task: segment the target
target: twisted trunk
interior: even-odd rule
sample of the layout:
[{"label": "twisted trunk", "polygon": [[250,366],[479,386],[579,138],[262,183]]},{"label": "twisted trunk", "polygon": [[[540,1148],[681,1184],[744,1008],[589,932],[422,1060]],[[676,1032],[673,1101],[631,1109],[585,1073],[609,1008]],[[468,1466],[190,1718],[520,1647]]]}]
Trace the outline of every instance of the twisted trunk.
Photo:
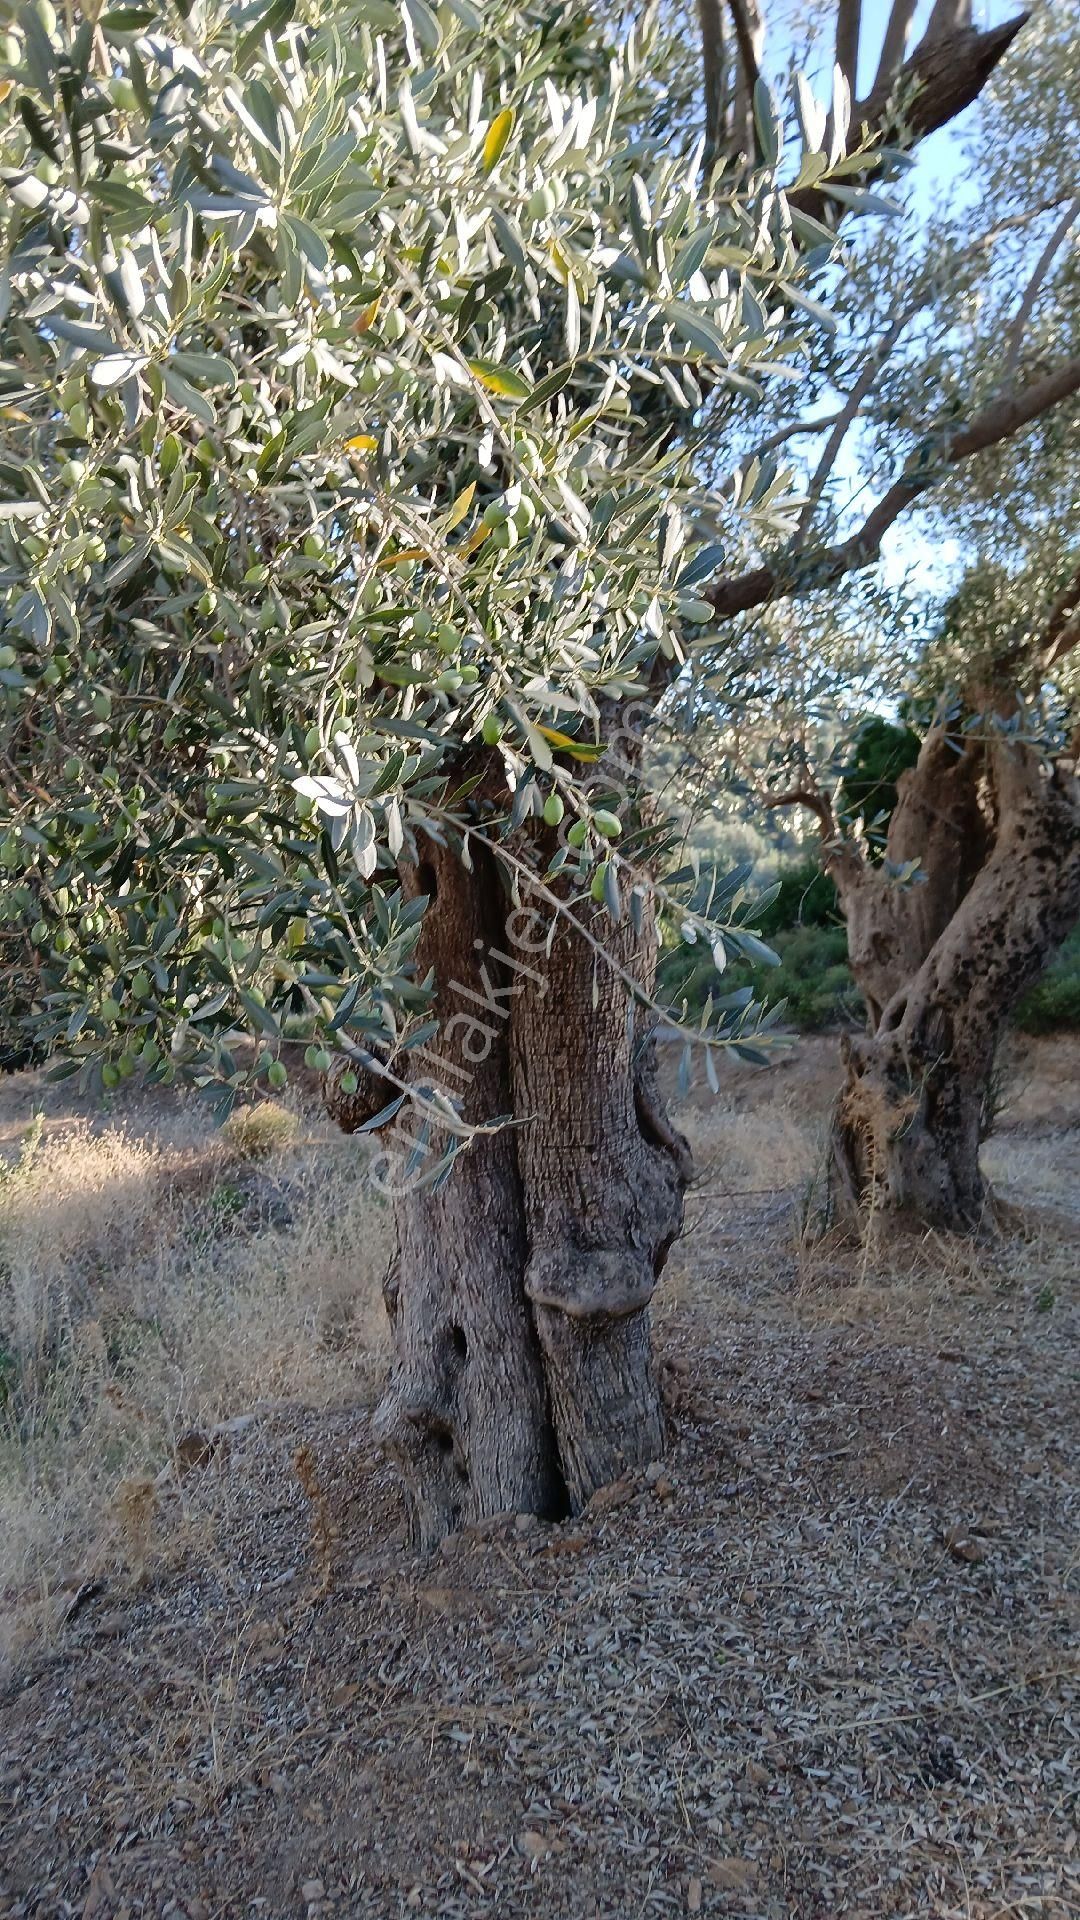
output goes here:
[{"label": "twisted trunk", "polygon": [[[441,1185],[429,1178],[448,1141],[436,1126],[423,1139],[417,1113],[407,1105],[379,1138],[375,1175],[394,1200],[400,1245],[386,1289],[394,1343],[392,1375],[377,1416],[377,1432],[400,1474],[417,1543],[428,1546],[457,1525],[512,1509],[550,1516],[582,1507],[601,1484],[659,1454],[664,1427],[650,1350],[649,1303],[670,1244],[680,1229],[689,1150],[668,1125],[656,1087],[649,1038],[634,1024],[624,986],[579,932],[560,924],[549,942],[550,915],[511,902],[490,854],[474,850],[470,872],[451,850],[430,844],[411,884],[430,898],[417,957],[419,975],[435,970],[440,1031],[423,1055],[403,1055],[415,1091],[434,1086],[456,1097],[462,1117],[474,1125],[513,1120],[469,1141]],[[621,968],[648,984],[656,961],[654,931],[615,927],[590,909],[589,930]],[[360,1118],[331,1094],[331,1110],[347,1126]]]},{"label": "twisted trunk", "polygon": [[[828,857],[848,924],[851,966],[866,999],[869,1031],[844,1044],[846,1079],[834,1121],[830,1157],[832,1198],[837,1212],[853,1221],[897,1221],[970,1232],[982,1222],[988,1199],[979,1164],[993,1060],[1006,1018],[1080,916],[1080,793],[1071,763],[1051,764],[1017,734],[989,728],[986,741],[957,748],[937,729],[928,736],[917,766],[905,775],[888,837],[886,868],[869,867],[850,845],[839,844]],[[918,857],[925,876],[921,884],[898,885],[894,869]]]}]

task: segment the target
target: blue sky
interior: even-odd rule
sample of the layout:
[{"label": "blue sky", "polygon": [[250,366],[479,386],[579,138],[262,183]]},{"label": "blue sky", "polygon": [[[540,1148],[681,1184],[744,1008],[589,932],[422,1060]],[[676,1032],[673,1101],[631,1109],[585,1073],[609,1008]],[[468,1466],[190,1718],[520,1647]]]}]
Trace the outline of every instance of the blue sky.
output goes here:
[{"label": "blue sky", "polygon": [[[909,184],[916,212],[927,216],[944,202],[954,209],[977,198],[977,189],[965,172],[962,134],[971,111],[921,144]],[[929,537],[927,526],[908,517],[899,521],[887,535],[882,552],[883,573],[889,584],[898,584],[917,566],[920,588],[935,593],[946,589],[959,568],[962,550],[958,541]],[[892,0],[863,0],[858,93],[865,97],[872,85]],[[986,29],[1018,12],[1020,5],[1001,0],[976,0],[973,12],[975,24]],[[922,0],[915,17],[910,45],[914,45],[931,12],[932,0]],[[853,446],[840,461],[838,471],[850,473],[854,492],[860,480]],[[821,70],[810,76],[819,95],[827,98],[831,80],[823,62]]]}]

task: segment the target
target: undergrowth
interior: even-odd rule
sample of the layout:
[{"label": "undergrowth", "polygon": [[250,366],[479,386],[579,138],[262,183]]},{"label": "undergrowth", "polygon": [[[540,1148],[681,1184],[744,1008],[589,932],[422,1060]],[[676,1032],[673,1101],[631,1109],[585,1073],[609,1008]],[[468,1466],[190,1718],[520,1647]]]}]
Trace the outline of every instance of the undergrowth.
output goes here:
[{"label": "undergrowth", "polygon": [[380,1292],[389,1249],[389,1217],[365,1180],[362,1152],[341,1136],[304,1141],[294,1116],[280,1115],[217,1134],[194,1124],[188,1139],[166,1145],[112,1123],[97,1131],[81,1121],[48,1135],[39,1116],[26,1131],[14,1159],[0,1163],[0,1594],[6,1598],[80,1574],[107,1532],[118,1490],[161,1468],[179,1434],[247,1411],[262,1398],[333,1402],[367,1396],[377,1372],[384,1331]]},{"label": "undergrowth", "polygon": [[[798,1031],[817,1031],[834,1026],[862,1025],[863,1001],[848,966],[846,929],[841,917],[834,885],[812,859],[792,866],[780,875],[777,895],[755,922],[781,964],[768,970],[742,962],[731,963],[724,974],[724,991],[750,986],[770,1004],[785,1000],[787,1022]],[[1043,975],[1018,1006],[1013,1024],[1023,1032],[1039,1035],[1062,1029],[1080,1030],[1080,931],[1078,927],[1054,956]],[[712,955],[682,946],[662,959],[660,977],[664,994],[675,1002],[685,998],[692,1012],[699,1011],[708,992],[718,990]]]}]

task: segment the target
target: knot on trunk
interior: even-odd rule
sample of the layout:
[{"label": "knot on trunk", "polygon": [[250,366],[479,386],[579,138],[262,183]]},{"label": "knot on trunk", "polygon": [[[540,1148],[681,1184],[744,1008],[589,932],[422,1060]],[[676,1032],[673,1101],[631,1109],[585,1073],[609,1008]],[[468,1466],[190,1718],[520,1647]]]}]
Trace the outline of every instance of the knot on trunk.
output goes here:
[{"label": "knot on trunk", "polygon": [[535,1306],[552,1308],[577,1321],[604,1317],[615,1319],[639,1312],[648,1306],[656,1285],[653,1265],[645,1254],[629,1248],[591,1250],[561,1247],[532,1254],[526,1273],[526,1296]]}]

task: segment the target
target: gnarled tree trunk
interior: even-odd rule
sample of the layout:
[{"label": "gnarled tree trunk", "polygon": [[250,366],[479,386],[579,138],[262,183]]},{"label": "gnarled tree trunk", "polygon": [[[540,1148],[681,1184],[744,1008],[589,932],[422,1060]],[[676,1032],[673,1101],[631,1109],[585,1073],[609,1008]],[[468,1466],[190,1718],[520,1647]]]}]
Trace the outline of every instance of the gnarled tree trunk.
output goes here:
[{"label": "gnarled tree trunk", "polygon": [[[690,1153],[668,1125],[656,1086],[651,1047],[618,976],[580,932],[560,921],[550,941],[551,912],[511,901],[489,852],[474,847],[472,872],[450,850],[428,842],[412,885],[430,896],[417,956],[418,974],[435,969],[440,1030],[423,1055],[398,1055],[416,1089],[434,1085],[457,1098],[462,1118],[475,1125],[513,1121],[472,1139],[457,1156],[445,1184],[431,1186],[430,1174],[447,1142],[437,1127],[418,1146],[420,1121],[407,1104],[378,1139],[377,1173],[394,1197],[400,1247],[386,1287],[395,1350],[391,1378],[377,1416],[377,1431],[400,1472],[417,1542],[427,1546],[455,1527],[496,1511],[521,1510],[549,1516],[581,1508],[599,1485],[658,1455],[664,1426],[650,1349],[649,1303],[669,1247],[679,1231]],[[640,936],[589,911],[584,925],[620,969],[648,985],[655,962],[655,935],[647,922]],[[348,1127],[350,1103],[330,1091],[330,1109]]]},{"label": "gnarled tree trunk", "polygon": [[[1014,1007],[1080,916],[1080,794],[1072,762],[1048,763],[1034,746],[990,723],[982,741],[949,742],[940,728],[929,733],[916,767],[903,776],[883,867],[870,866],[850,843],[837,843],[826,856],[848,924],[851,968],[867,1002],[868,1032],[845,1042],[846,1082],[836,1109],[830,1153],[830,1189],[837,1212],[856,1223],[898,1221],[971,1232],[984,1220],[987,1195],[979,1163],[992,1067],[1002,1028]],[[895,869],[917,857],[926,878],[920,883],[899,884]]]}]

